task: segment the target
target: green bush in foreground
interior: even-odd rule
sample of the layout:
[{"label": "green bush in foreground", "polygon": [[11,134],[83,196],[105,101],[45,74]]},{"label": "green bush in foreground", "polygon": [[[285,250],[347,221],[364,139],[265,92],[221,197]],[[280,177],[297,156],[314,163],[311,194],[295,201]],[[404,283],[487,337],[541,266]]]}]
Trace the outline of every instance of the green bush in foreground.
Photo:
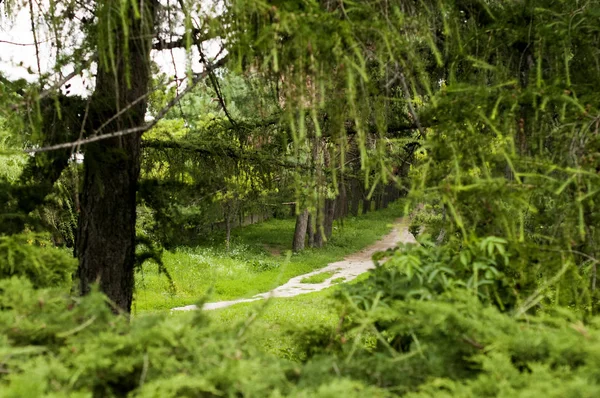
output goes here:
[{"label": "green bush in foreground", "polygon": [[80,299],[71,298],[58,291],[46,289],[34,290],[29,282],[21,278],[0,280],[0,397],[75,396],[190,397],[243,396],[267,397],[288,396],[308,397],[361,396],[385,396],[382,392],[346,378],[335,378],[328,374],[317,377],[306,377],[304,368],[298,364],[267,355],[244,343],[244,336],[238,327],[220,330],[210,326],[200,311],[180,318],[166,315],[142,317],[130,323],[125,317],[113,315],[102,294],[96,292]]},{"label": "green bush in foreground", "polygon": [[552,288],[559,280],[539,280],[537,289],[531,296],[523,297],[511,291],[511,250],[499,239],[485,238],[456,250],[450,246],[439,247],[424,245],[412,247],[403,252],[395,252],[386,264],[375,269],[369,279],[339,291],[338,297],[344,305],[343,326],[339,328],[335,345],[330,344],[322,350],[321,358],[331,362],[331,356],[343,359],[341,374],[398,394],[410,393],[410,397],[591,397],[600,395],[600,317],[582,318],[587,312],[575,312],[560,307],[547,298],[554,296]]},{"label": "green bush in foreground", "polygon": [[[580,314],[556,306],[536,307],[521,311],[526,300],[517,300],[512,307],[502,309],[494,300],[493,285],[502,293],[502,271],[488,273],[489,283],[469,285],[469,270],[476,270],[468,260],[461,268],[453,259],[462,255],[447,248],[416,246],[394,254],[386,264],[375,269],[367,280],[335,290],[340,305],[339,322],[333,327],[310,323],[289,332],[295,347],[294,361],[268,353],[250,338],[254,324],[251,318],[236,318],[227,323],[212,324],[201,311],[174,316],[166,314],[140,317],[130,322],[123,316],[115,316],[103,295],[95,292],[84,298],[73,298],[56,289],[35,289],[27,279],[14,277],[0,281],[0,397],[72,396],[191,397],[241,396],[254,397],[352,397],[405,395],[411,397],[594,397],[600,395],[600,317],[582,319]],[[490,264],[504,262],[503,250],[489,250],[476,241],[471,248],[473,261]],[[453,264],[454,269],[446,269],[445,264]]]}]

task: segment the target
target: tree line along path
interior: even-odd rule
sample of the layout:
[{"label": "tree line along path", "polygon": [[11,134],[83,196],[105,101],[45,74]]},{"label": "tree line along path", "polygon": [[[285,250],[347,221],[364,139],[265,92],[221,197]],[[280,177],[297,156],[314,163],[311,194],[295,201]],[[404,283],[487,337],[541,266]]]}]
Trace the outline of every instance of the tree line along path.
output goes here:
[{"label": "tree line along path", "polygon": [[[233,300],[205,303],[201,309],[206,310],[211,310],[229,307],[236,304],[255,301],[277,297],[291,297],[323,290],[332,286],[338,281],[348,282],[375,267],[372,257],[375,253],[394,248],[400,243],[416,243],[415,239],[408,229],[409,217],[403,217],[396,220],[393,230],[373,244],[339,261],[331,263],[324,267],[308,273],[291,278],[288,282],[267,292],[258,294],[250,298],[244,298]],[[330,274],[324,281],[316,283],[307,283],[305,279],[324,273]],[[197,305],[191,305],[173,308],[172,311],[186,311],[199,309]]]}]

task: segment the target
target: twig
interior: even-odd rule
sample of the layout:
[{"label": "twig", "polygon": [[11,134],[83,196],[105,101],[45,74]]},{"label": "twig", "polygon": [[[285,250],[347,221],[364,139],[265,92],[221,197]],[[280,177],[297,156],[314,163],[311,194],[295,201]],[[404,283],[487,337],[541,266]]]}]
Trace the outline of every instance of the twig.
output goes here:
[{"label": "twig", "polygon": [[75,334],[91,325],[97,318],[97,316],[92,316],[92,317],[88,319],[88,320],[74,328],[68,331],[59,333],[56,334],[56,337],[63,338],[67,337],[71,335]]},{"label": "twig", "polygon": [[478,342],[468,337],[463,335],[462,338],[463,341],[480,350],[484,349],[485,347],[485,346]]},{"label": "twig", "polygon": [[39,53],[39,49],[35,25],[33,7],[33,1],[29,0],[30,21],[35,48],[36,57],[38,72],[41,76],[41,65]]},{"label": "twig", "polygon": [[146,378],[149,365],[149,359],[148,354],[149,353],[145,352],[143,358],[143,366],[139,382],[139,387],[142,387],[144,383]]},{"label": "twig", "polygon": [[[232,125],[237,127],[237,123],[235,121],[231,116],[228,110],[221,92],[219,84],[213,71],[209,71],[209,79],[217,96],[217,98],[227,118]],[[192,32],[194,35],[194,42],[197,48],[202,63],[207,67],[209,65],[208,61],[205,56],[202,49],[203,40],[198,40],[195,33],[200,31],[200,28],[196,27]],[[185,4],[182,0],[178,0],[181,8],[184,13],[188,13],[187,12]],[[221,49],[220,53],[224,49]]]},{"label": "twig", "polygon": [[524,314],[531,308],[541,301],[543,298],[542,294],[545,289],[557,282],[568,269],[571,264],[570,262],[565,262],[565,263],[559,272],[553,277],[543,285],[537,289],[533,294],[526,299],[523,303],[515,312],[514,317],[517,318]]},{"label": "twig", "polygon": [[[5,44],[13,45],[18,46],[34,46],[37,44],[35,43],[21,43],[5,40],[0,40],[0,43]],[[46,42],[45,40],[44,42]]]},{"label": "twig", "polygon": [[74,77],[82,72],[84,68],[88,66],[92,62],[96,59],[96,56],[92,56],[92,57],[82,64],[80,68],[73,69],[75,70],[53,85],[49,88],[41,92],[38,96],[38,100],[40,100],[51,94],[53,92],[58,89]]},{"label": "twig", "polygon": [[413,106],[408,87],[403,72],[399,72],[400,81],[401,81],[409,109],[410,112],[419,131],[420,137],[426,138],[425,132],[421,124],[418,116]]}]

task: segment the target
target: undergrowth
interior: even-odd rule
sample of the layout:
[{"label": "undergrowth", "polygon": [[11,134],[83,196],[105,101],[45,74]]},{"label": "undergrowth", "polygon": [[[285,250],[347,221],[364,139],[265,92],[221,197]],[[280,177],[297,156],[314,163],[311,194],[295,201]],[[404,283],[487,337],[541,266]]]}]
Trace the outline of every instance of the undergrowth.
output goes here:
[{"label": "undergrowth", "polygon": [[[250,303],[213,312],[194,311],[172,315],[166,313],[140,316],[129,322],[124,315],[115,316],[103,295],[96,292],[82,298],[67,297],[61,289],[35,289],[27,279],[16,277],[0,280],[0,396],[94,396],[169,397],[194,396],[391,397],[535,397],[596,397],[600,392],[600,318],[581,315],[561,307],[520,311],[527,300],[516,300],[514,307],[502,309],[493,301],[493,291],[486,288],[503,281],[503,271],[481,277],[491,283],[470,285],[461,283],[477,272],[474,263],[496,261],[511,250],[506,244],[490,240],[471,243],[458,252],[448,247],[409,246],[369,273],[369,277],[325,291],[289,298]],[[466,251],[479,254],[453,264]]]},{"label": "undergrowth", "polygon": [[324,272],[312,275],[308,277],[303,278],[300,282],[302,283],[309,284],[316,284],[321,283],[332,277],[335,273],[336,272],[330,271],[326,272]]}]

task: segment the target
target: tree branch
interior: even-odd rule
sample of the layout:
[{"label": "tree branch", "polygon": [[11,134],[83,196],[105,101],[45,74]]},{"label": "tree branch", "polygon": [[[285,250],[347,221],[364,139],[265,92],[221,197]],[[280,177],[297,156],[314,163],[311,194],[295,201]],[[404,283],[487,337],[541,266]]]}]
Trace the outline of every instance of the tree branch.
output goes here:
[{"label": "tree branch", "polygon": [[120,137],[126,135],[138,133],[143,133],[154,127],[169,111],[173,107],[204,78],[213,70],[224,65],[229,57],[225,56],[214,64],[210,64],[203,72],[196,75],[190,84],[178,95],[167,104],[157,115],[154,120],[141,126],[121,130],[111,133],[99,135],[66,143],[37,148],[28,149],[23,152],[30,153],[36,153],[45,152],[75,147],[111,138]]},{"label": "tree branch", "polygon": [[[152,48],[159,51],[164,50],[169,50],[179,48],[187,48],[187,41],[185,36],[176,40],[170,41],[158,38],[158,42],[154,43]],[[192,45],[199,45],[206,41],[207,41],[216,37],[214,34],[202,34],[201,30],[197,28],[191,30]]]},{"label": "tree branch", "polygon": [[43,91],[38,95],[37,99],[40,100],[51,94],[53,92],[58,89],[74,77],[79,74],[96,59],[96,56],[92,56],[92,57],[83,63],[79,68],[75,68],[73,72],[72,72],[56,83],[49,88]]}]

